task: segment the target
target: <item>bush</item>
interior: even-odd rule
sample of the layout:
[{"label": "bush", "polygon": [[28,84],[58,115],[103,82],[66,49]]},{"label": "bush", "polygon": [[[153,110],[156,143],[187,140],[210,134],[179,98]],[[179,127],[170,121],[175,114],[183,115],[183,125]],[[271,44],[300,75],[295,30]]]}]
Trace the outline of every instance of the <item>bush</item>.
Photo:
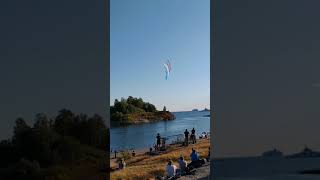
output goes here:
[{"label": "bush", "polygon": [[124,117],[124,116],[122,112],[116,112],[112,114],[111,117],[111,121],[121,121]]},{"label": "bush", "polygon": [[120,162],[122,158],[125,160],[131,159],[131,157],[132,157],[130,152],[126,150],[127,151],[124,151],[120,152],[120,156],[122,156],[117,158],[117,162]]},{"label": "bush", "polygon": [[81,148],[81,144],[76,140],[70,137],[62,137],[58,142],[57,151],[61,159],[62,159],[65,161],[75,161],[80,159],[84,155]]},{"label": "bush", "polygon": [[69,180],[70,178],[70,177],[67,172],[69,171],[65,168],[58,166],[54,166],[56,167],[52,167],[46,170],[45,175],[46,179],[59,180]]},{"label": "bush", "polygon": [[14,169],[12,173],[15,178],[20,179],[18,178],[31,179],[39,179],[41,175],[41,169],[39,163],[36,161],[32,161],[22,158],[19,162],[15,164]]}]

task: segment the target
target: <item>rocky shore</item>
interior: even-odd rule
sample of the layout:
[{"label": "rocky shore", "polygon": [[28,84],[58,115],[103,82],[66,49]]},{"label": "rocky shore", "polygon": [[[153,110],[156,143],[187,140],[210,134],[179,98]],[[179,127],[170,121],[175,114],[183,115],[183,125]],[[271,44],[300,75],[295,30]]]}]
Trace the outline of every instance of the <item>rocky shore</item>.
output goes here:
[{"label": "rocky shore", "polygon": [[136,124],[148,123],[160,121],[166,121],[173,120],[176,118],[174,114],[168,111],[159,111],[155,112],[149,112],[135,113],[127,114],[125,118],[124,118],[120,121],[111,121],[111,125],[112,127],[119,126],[124,126]]}]

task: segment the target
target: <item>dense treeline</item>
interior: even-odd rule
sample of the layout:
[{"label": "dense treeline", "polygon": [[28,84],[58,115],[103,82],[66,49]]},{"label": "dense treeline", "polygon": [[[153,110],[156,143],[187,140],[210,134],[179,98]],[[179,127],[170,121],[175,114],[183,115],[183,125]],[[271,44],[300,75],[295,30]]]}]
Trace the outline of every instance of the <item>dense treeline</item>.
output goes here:
[{"label": "dense treeline", "polygon": [[71,110],[62,109],[55,118],[49,118],[44,114],[41,113],[36,115],[33,126],[28,125],[22,117],[16,120],[12,139],[0,141],[0,178],[4,177],[12,179],[43,179],[50,176],[53,179],[70,179],[67,175],[68,173],[59,168],[60,165],[77,162],[86,158],[105,158],[109,142],[109,131],[104,122],[103,118],[96,114],[90,117],[84,114],[74,114]]},{"label": "dense treeline", "polygon": [[168,111],[167,112],[165,106],[163,111],[158,111],[154,105],[148,102],[144,102],[141,98],[135,98],[131,96],[130,95],[127,99],[123,98],[119,101],[120,100],[116,99],[115,98],[114,105],[110,107],[111,117],[111,124],[114,125],[126,125],[130,124],[139,123],[157,120],[170,120],[175,119],[174,115]]},{"label": "dense treeline", "polygon": [[138,113],[151,112],[155,112],[157,111],[155,106],[152,104],[143,101],[142,98],[135,98],[131,96],[130,95],[127,99],[123,98],[122,97],[120,102],[117,98],[116,100],[115,98],[114,105],[110,107],[111,116],[111,120],[114,121],[123,121],[128,120],[129,117],[128,114]]},{"label": "dense treeline", "polygon": [[134,98],[131,96],[130,95],[127,99],[123,98],[121,98],[121,101],[118,101],[118,99],[115,99],[114,104],[115,105],[111,106],[111,114],[118,112],[119,113],[126,114],[138,112],[155,112],[157,111],[155,106],[152,104],[143,101],[142,98]]}]

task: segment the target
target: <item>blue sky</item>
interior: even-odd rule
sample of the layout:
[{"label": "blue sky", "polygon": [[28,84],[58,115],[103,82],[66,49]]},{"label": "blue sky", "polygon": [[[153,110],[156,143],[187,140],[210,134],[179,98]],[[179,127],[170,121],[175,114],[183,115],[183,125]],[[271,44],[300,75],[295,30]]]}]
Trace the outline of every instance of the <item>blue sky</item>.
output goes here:
[{"label": "blue sky", "polygon": [[[191,0],[137,0],[133,1],[129,0],[111,0],[110,8],[111,10],[110,24],[111,38],[110,43],[111,85],[111,104],[113,104],[115,98],[127,97],[130,95],[136,97],[140,97],[153,104],[160,109],[165,105],[169,111],[175,111],[190,110],[194,108],[199,108],[210,107],[210,8],[209,0],[203,0],[199,1]],[[168,58],[171,58],[172,72],[168,80],[165,80],[164,64]]]}]

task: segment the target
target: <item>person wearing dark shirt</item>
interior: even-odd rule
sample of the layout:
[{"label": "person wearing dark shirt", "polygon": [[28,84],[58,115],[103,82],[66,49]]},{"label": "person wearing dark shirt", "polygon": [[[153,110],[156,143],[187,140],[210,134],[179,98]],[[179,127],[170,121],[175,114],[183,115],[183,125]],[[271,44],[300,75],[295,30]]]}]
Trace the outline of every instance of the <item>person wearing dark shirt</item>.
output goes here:
[{"label": "person wearing dark shirt", "polygon": [[159,133],[158,133],[156,137],[157,139],[157,147],[159,148],[161,144],[161,137]]},{"label": "person wearing dark shirt", "polygon": [[195,142],[196,144],[196,138],[195,131],[194,127],[191,131],[191,139],[194,145]]},{"label": "person wearing dark shirt", "polygon": [[190,155],[191,161],[194,162],[199,160],[199,156],[197,152],[193,149],[192,148],[192,153]]},{"label": "person wearing dark shirt", "polygon": [[188,141],[189,133],[187,129],[186,129],[184,133],[185,135],[185,145],[188,146]]},{"label": "person wearing dark shirt", "polygon": [[202,160],[200,158],[198,153],[192,148],[192,153],[190,155],[191,162],[192,163],[188,164],[188,168],[192,168],[191,169],[200,167],[202,164]]}]

